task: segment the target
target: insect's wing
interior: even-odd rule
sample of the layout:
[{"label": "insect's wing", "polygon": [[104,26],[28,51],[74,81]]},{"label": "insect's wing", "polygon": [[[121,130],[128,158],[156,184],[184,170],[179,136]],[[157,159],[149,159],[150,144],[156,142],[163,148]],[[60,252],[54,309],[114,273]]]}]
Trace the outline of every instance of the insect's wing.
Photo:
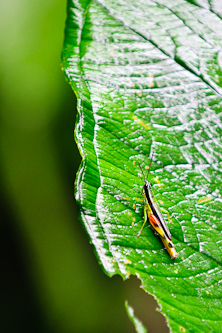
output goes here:
[{"label": "insect's wing", "polygon": [[151,189],[149,189],[149,193],[152,199],[152,203],[155,211],[156,211],[159,221],[160,222],[163,229],[167,237],[171,240],[171,235],[164,219],[161,212],[158,204]]},{"label": "insect's wing", "polygon": [[166,238],[166,235],[159,220],[158,220],[154,214],[149,214],[148,217],[149,217],[149,221],[151,225],[154,229],[162,238]]},{"label": "insect's wing", "polygon": [[174,259],[177,257],[177,253],[172,242],[167,236],[164,231],[161,224],[157,218],[152,214],[150,214],[149,217],[149,221],[152,226],[159,235],[163,243],[171,258]]}]

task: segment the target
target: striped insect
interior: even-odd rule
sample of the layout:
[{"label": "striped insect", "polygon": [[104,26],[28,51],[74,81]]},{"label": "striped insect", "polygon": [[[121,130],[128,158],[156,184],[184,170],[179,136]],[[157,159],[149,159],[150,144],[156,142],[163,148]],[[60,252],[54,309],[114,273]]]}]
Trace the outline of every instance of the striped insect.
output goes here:
[{"label": "striped insect", "polygon": [[174,259],[177,257],[177,253],[172,242],[170,232],[162,215],[158,204],[153,193],[151,184],[148,180],[153,154],[152,154],[148,171],[146,179],[140,164],[138,160],[137,161],[142,172],[144,179],[144,184],[142,192],[144,199],[144,222],[140,231],[137,236],[139,237],[142,231],[144,226],[148,220],[154,230],[159,236],[171,258]]}]

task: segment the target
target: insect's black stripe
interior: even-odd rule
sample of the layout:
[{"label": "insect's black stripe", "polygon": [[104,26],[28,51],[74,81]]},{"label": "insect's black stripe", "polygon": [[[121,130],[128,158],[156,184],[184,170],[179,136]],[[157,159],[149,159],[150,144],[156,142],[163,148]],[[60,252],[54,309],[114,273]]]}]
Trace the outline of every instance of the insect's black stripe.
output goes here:
[{"label": "insect's black stripe", "polygon": [[145,194],[150,207],[153,213],[158,220],[159,220],[159,217],[151,200],[150,197],[147,187],[147,185],[144,185]]},{"label": "insect's black stripe", "polygon": [[145,183],[144,188],[145,194],[149,205],[154,215],[159,221],[165,233],[170,240],[171,240],[171,235],[169,231],[167,230],[166,229],[159,216],[158,213],[157,213],[155,208],[150,197],[150,195],[148,189],[148,185],[146,184]]}]

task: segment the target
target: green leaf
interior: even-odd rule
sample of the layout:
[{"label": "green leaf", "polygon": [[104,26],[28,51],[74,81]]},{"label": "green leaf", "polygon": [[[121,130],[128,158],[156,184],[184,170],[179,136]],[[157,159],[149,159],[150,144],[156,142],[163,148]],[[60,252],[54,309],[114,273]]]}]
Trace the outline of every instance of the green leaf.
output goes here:
[{"label": "green leaf", "polygon": [[133,308],[129,305],[127,301],[125,303],[125,307],[130,320],[131,320],[135,327],[137,333],[147,333],[147,329],[143,326],[142,322],[136,317],[135,317]]},{"label": "green leaf", "polygon": [[[104,270],[109,276],[120,274],[124,279],[134,274],[141,280],[143,289],[155,297],[173,332],[219,332],[221,328],[222,291],[221,287],[222,271],[222,225],[221,221],[222,205],[221,193],[222,173],[222,110],[221,89],[222,85],[221,60],[221,37],[222,25],[219,0],[208,4],[206,0],[188,1],[179,0],[167,1],[145,1],[103,0],[93,1],[69,0],[62,63],[66,76],[78,98],[78,119],[76,127],[76,139],[83,159],[76,182],[76,193],[81,219],[92,242],[99,260]],[[136,162],[137,158],[144,168],[149,162],[150,151],[156,149],[149,179],[153,185],[154,192],[162,207],[170,211],[172,222],[168,225],[179,257],[172,261],[160,241],[148,226],[143,231],[140,238],[136,237],[143,220],[143,205],[135,198],[141,198],[143,178]]]}]

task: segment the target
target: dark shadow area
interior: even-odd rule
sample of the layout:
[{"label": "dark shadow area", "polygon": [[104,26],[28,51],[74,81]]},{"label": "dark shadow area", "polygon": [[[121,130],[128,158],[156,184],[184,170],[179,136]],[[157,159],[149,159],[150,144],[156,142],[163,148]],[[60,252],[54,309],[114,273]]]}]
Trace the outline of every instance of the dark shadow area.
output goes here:
[{"label": "dark shadow area", "polygon": [[[69,193],[73,195],[74,191],[74,184],[76,176],[77,171],[79,167],[81,160],[80,154],[74,139],[74,132],[76,120],[77,112],[77,102],[76,97],[70,86],[66,82],[67,88],[65,91],[64,97],[58,109],[57,118],[56,116],[52,125],[52,131],[53,141],[55,145],[55,149],[57,153],[58,160],[58,165],[63,176],[66,181],[67,188]],[[64,80],[65,82],[65,75]]]},{"label": "dark shadow area", "polygon": [[[27,256],[32,254],[28,254],[24,238],[18,229],[17,217],[14,215],[13,210],[9,202],[9,197],[5,198],[6,191],[4,191],[4,195],[0,194],[1,199],[0,222],[0,243],[1,263],[0,286],[0,292],[1,296],[0,301],[0,329],[2,333],[25,333],[31,332],[36,333],[43,332],[52,332],[46,322],[31,281],[30,275],[27,268]],[[1,183],[1,188],[3,191],[3,187]]]}]

